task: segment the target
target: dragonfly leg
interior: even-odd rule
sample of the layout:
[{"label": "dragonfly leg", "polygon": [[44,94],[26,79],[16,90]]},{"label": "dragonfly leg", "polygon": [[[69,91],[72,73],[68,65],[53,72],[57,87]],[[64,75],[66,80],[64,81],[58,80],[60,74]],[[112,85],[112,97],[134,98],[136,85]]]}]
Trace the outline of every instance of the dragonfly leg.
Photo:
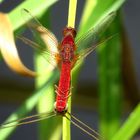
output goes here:
[{"label": "dragonfly leg", "polygon": [[68,99],[72,94],[71,92],[67,95],[69,96],[64,97]]},{"label": "dragonfly leg", "polygon": [[[62,95],[59,94],[60,92],[64,94],[64,91],[61,91],[57,85],[55,85],[55,92],[58,96],[62,97]],[[63,98],[64,98],[65,97],[63,97]]]},{"label": "dragonfly leg", "polygon": [[[72,86],[69,90],[63,91],[60,90],[56,84],[55,86],[55,93],[59,96],[65,99],[69,98],[71,95],[71,91],[70,93],[69,91],[73,88]],[[69,94],[67,95],[69,96],[63,96],[59,94],[60,92],[64,94],[65,94],[65,92],[69,92]]]}]

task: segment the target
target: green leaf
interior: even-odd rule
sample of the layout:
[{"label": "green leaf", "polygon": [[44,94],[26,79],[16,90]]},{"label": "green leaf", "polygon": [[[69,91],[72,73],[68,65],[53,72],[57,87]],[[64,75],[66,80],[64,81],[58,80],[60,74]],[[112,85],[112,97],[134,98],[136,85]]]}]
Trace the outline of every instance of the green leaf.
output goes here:
[{"label": "green leaf", "polygon": [[[99,47],[100,55],[98,52],[99,62],[99,75],[100,85],[99,89],[100,95],[100,116],[102,116],[102,118],[100,124],[100,128],[101,136],[108,139],[114,134],[118,128],[119,124],[120,114],[120,110],[118,102],[121,101],[121,95],[120,97],[121,91],[121,84],[120,77],[121,79],[120,70],[120,56],[121,52],[120,45],[120,37],[116,37],[111,40],[111,41],[107,42]],[[102,37],[106,38],[105,35],[112,35],[118,33],[117,29],[113,29],[111,28],[107,33],[103,34],[102,30],[103,31],[109,27],[110,22],[113,18],[112,19],[102,23],[102,20],[106,18],[109,13],[116,12],[122,5],[125,1],[126,0],[119,0],[113,1],[115,0],[108,0],[104,4],[102,0],[96,0],[93,2],[89,2],[91,0],[87,1],[87,4],[84,9],[84,13],[82,17],[83,19],[81,21],[79,30],[77,38],[79,38],[82,36],[86,36],[88,31],[93,28],[97,31],[98,31],[97,37],[101,35],[102,33]],[[95,39],[96,40],[94,37],[95,33],[91,34],[91,37],[87,37],[86,43],[84,45],[81,43],[82,44],[77,46],[81,47],[86,48],[88,44]],[[107,113],[108,111],[106,107],[106,105],[110,106],[110,110],[114,110],[113,112]],[[93,7],[92,12],[90,12],[92,11],[87,9],[90,7]],[[111,79],[107,78],[107,74],[105,73],[109,73],[108,74]],[[111,71],[117,75],[113,76],[112,75]],[[113,120],[116,114],[116,118],[113,123]],[[110,60],[112,59],[107,57],[113,57],[112,61]],[[108,126],[108,121],[110,121],[109,125]],[[106,118],[107,114],[109,117]],[[105,126],[106,129],[104,129],[104,124]],[[117,112],[114,114],[115,110]],[[87,15],[89,16],[84,18]],[[115,94],[116,96],[116,101],[115,98]],[[89,4],[91,5],[89,6],[87,5]],[[113,45],[113,41],[114,39],[114,43]],[[109,89],[109,93],[107,92]],[[113,104],[111,103],[113,102],[115,103]],[[117,27],[118,28],[118,25],[116,25]],[[86,12],[89,11],[89,13]],[[110,89],[107,88],[110,87]],[[106,127],[109,126],[109,128]],[[119,33],[118,36],[120,35]],[[107,45],[108,47],[105,46]],[[109,82],[108,84],[106,83]],[[107,131],[109,130],[110,132]],[[93,36],[93,40],[92,39]]]},{"label": "green leaf", "polygon": [[137,106],[132,113],[131,113],[126,121],[116,134],[115,134],[111,140],[128,140],[132,139],[132,138],[137,131],[139,130],[140,126],[140,104],[137,105]]},{"label": "green leaf", "polygon": [[8,15],[10,19],[13,29],[14,30],[18,29],[20,27],[24,24],[29,20],[31,19],[27,19],[27,21],[23,20],[23,19],[20,13],[23,8],[24,10],[24,8],[29,10],[32,14],[34,16],[38,16],[46,10],[56,2],[58,0],[53,0],[49,1],[43,0],[37,1],[31,0],[26,1],[22,2],[19,6],[12,10]]},{"label": "green leaf", "polygon": [[112,34],[117,32],[118,34],[113,38],[109,41],[105,43],[99,48],[98,49],[98,62],[99,86],[99,92],[100,118],[100,130],[101,134],[104,138],[109,140],[115,134],[118,129],[120,124],[121,100],[122,95],[121,68],[121,32],[119,16],[118,15],[112,24],[106,32],[105,35]]}]

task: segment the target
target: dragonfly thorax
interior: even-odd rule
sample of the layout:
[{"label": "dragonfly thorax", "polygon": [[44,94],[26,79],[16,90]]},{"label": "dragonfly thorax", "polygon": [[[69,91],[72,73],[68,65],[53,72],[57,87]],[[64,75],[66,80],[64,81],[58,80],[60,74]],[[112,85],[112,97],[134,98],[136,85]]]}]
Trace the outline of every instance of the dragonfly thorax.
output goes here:
[{"label": "dragonfly thorax", "polygon": [[74,50],[73,46],[69,45],[71,44],[66,44],[64,45],[63,46],[63,47],[60,54],[61,54],[61,56],[63,60],[64,61],[71,62],[73,60],[74,56]]}]

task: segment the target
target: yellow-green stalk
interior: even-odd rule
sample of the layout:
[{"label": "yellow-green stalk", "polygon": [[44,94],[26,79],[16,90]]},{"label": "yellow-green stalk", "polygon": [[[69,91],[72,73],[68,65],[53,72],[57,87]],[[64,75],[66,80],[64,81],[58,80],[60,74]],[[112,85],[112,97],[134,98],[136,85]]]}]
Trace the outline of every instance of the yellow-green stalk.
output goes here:
[{"label": "yellow-green stalk", "polygon": [[[69,0],[69,5],[68,20],[68,25],[66,26],[74,28],[75,26],[75,22],[76,12],[77,4],[77,0]],[[63,137],[62,135],[63,139],[64,140],[70,140],[71,139],[70,132],[70,121],[68,120],[64,117],[63,118]],[[71,112],[71,96],[68,101],[68,112]]]}]

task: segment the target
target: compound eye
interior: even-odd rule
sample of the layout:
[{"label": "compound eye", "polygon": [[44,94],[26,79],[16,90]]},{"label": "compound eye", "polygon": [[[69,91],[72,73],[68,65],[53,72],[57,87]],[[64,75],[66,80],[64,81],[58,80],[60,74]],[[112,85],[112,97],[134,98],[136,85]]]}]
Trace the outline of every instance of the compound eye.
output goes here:
[{"label": "compound eye", "polygon": [[72,30],[73,34],[72,32],[74,39],[76,37],[76,33],[77,34],[75,29]]},{"label": "compound eye", "polygon": [[65,36],[67,32],[68,28],[67,30],[67,27],[64,28],[62,34],[63,32],[63,36]]}]

